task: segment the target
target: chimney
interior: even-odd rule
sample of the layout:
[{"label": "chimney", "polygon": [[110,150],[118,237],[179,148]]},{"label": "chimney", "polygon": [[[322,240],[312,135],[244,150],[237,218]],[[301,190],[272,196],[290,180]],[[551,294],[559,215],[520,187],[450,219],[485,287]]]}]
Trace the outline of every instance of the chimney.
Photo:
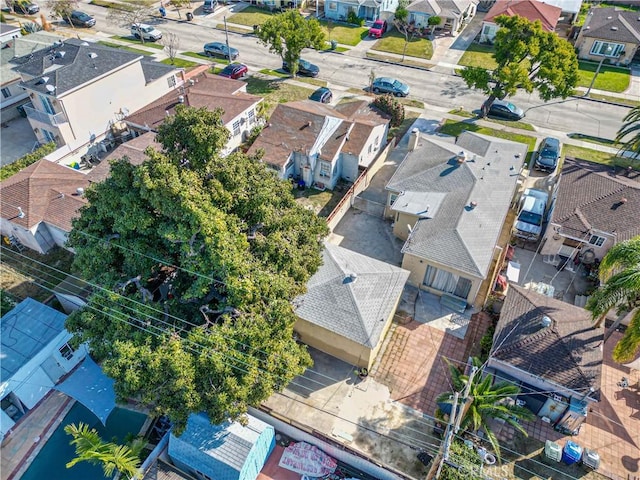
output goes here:
[{"label": "chimney", "polygon": [[409,151],[413,151],[417,148],[419,139],[419,128],[415,128],[411,130],[411,131],[409,139],[409,146],[408,144]]}]

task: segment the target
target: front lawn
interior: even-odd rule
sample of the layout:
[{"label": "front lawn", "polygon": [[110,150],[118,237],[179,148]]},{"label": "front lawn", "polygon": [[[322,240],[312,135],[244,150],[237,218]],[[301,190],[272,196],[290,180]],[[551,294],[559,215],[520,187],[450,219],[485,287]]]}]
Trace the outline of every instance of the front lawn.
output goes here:
[{"label": "front lawn", "polygon": [[258,25],[262,24],[273,15],[267,10],[251,6],[249,6],[241,11],[230,16],[227,20],[228,23],[232,23],[249,26]]},{"label": "front lawn", "polygon": [[566,144],[563,146],[562,155],[565,157],[575,158],[601,164],[621,167],[624,168],[631,166],[636,170],[640,170],[640,166],[637,161],[628,158],[620,157],[614,154],[597,150],[572,145]]},{"label": "front lawn", "polygon": [[368,35],[368,29],[365,27],[361,27],[354,25],[338,24],[334,23],[331,31],[331,35],[329,37],[329,32],[327,28],[327,21],[322,21],[321,24],[322,29],[325,34],[325,38],[329,41],[334,40],[341,44],[355,46],[359,44],[361,40]]},{"label": "front lawn", "polygon": [[173,61],[169,58],[167,58],[160,61],[160,63],[171,65],[177,68],[183,68],[188,69],[201,64],[199,63],[179,58],[174,58]]},{"label": "front lawn", "polygon": [[97,43],[101,45],[107,46],[109,47],[123,50],[142,55],[149,56],[154,55],[152,54],[154,53],[143,50],[138,49],[131,47],[125,46],[118,44],[113,43],[104,41],[98,41]]},{"label": "front lawn", "polygon": [[217,63],[226,65],[230,63],[228,59],[210,57],[205,54],[203,53],[205,52],[180,52],[181,55],[195,58],[200,59],[206,59],[212,62],[213,63]]},{"label": "front lawn", "polygon": [[[482,119],[483,120],[492,122],[500,124],[506,126],[520,129],[530,131],[535,131],[535,127],[528,123],[520,121],[515,121],[503,120],[491,117],[487,117]],[[467,118],[477,118],[477,115],[460,108],[449,111],[448,113],[455,115],[461,116]]]},{"label": "front lawn", "polygon": [[[601,90],[620,93],[625,91],[629,87],[630,79],[630,69],[617,67],[606,65],[602,65],[595,82],[593,88]],[[578,86],[588,88],[598,67],[598,62],[579,61],[579,73]]]},{"label": "front lawn", "polygon": [[[394,31],[389,33],[384,37],[376,42],[372,48],[374,50],[402,55],[405,47],[405,37],[397,31]],[[414,38],[408,43],[405,54],[408,56],[427,59],[431,59],[433,54],[433,46],[430,40],[423,38]]]},{"label": "front lawn", "polygon": [[123,41],[156,49],[163,50],[165,46],[160,43],[156,43],[148,41],[144,42],[144,44],[139,40],[132,37],[115,35],[115,36],[110,37],[117,40]]},{"label": "front lawn", "polygon": [[278,79],[266,79],[253,76],[246,79],[247,87],[247,93],[264,97],[265,110],[266,116],[270,118],[278,103],[284,103],[306,99],[316,88],[309,89],[299,86],[290,84]]},{"label": "front lawn", "polygon": [[494,50],[493,46],[487,45],[483,45],[476,43],[472,43],[458,62],[459,65],[466,66],[480,67],[492,70],[496,68],[497,64],[493,56]]}]

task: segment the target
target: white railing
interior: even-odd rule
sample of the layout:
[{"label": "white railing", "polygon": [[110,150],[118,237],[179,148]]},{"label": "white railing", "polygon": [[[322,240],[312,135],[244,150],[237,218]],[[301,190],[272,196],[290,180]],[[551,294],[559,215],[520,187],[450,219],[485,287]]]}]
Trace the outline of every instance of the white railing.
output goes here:
[{"label": "white railing", "polygon": [[24,109],[28,117],[39,122],[55,126],[68,122],[67,118],[63,113],[51,114],[38,110],[28,106],[24,106]]}]

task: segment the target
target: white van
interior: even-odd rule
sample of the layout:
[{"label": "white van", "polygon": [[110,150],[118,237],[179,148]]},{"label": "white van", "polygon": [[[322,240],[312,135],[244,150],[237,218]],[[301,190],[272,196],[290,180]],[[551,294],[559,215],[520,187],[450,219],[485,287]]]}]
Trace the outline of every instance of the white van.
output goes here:
[{"label": "white van", "polygon": [[142,38],[148,41],[156,41],[162,39],[162,33],[154,27],[148,24],[136,23],[131,26],[131,33],[134,37],[138,39]]},{"label": "white van", "polygon": [[516,237],[531,241],[537,240],[540,236],[542,229],[543,222],[545,218],[545,212],[549,196],[547,192],[541,190],[531,189],[526,189],[523,194],[520,203],[518,216],[515,224],[513,233]]}]

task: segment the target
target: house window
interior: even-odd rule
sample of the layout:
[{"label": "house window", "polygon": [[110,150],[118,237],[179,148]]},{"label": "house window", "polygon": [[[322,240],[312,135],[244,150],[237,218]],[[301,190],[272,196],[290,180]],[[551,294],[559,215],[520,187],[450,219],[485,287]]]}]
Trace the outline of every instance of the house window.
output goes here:
[{"label": "house window", "polygon": [[60,353],[63,358],[67,360],[71,360],[75,351],[68,343],[65,343],[59,350]]},{"label": "house window", "polygon": [[255,121],[255,109],[254,111],[253,109],[249,111],[247,115],[249,123],[254,123]]},{"label": "house window", "polygon": [[234,137],[240,134],[240,120],[236,120],[235,122],[234,120],[232,127]]},{"label": "house window", "polygon": [[605,239],[606,238],[595,235],[591,235],[591,236],[588,243],[595,246],[599,247],[603,245],[605,241]]},{"label": "house window", "polygon": [[327,162],[320,162],[320,176],[330,178],[331,174],[331,164]]},{"label": "house window", "polygon": [[593,55],[598,55],[608,57],[618,57],[624,49],[624,45],[622,44],[606,42],[599,41],[595,41],[591,49],[590,53]]},{"label": "house window", "polygon": [[328,9],[334,11],[338,10],[337,9],[337,2],[329,2],[328,5]]},{"label": "house window", "polygon": [[45,129],[41,129],[41,130],[46,141],[46,143],[56,142],[55,141],[55,135],[51,132]]},{"label": "house window", "polygon": [[390,194],[389,199],[389,205],[392,206],[395,202],[397,200],[398,194]]},{"label": "house window", "polygon": [[171,76],[167,78],[168,86],[170,88],[172,88],[176,86],[176,80],[175,75],[171,75]]},{"label": "house window", "polygon": [[9,98],[11,96],[11,92],[10,92],[9,88],[2,88],[1,91],[4,99],[5,98]]},{"label": "house window", "polygon": [[424,279],[424,284],[436,290],[452,294],[461,298],[467,298],[471,289],[472,284],[471,280],[429,265],[427,268]]},{"label": "house window", "polygon": [[46,96],[42,95],[39,95],[40,100],[42,105],[44,109],[49,115],[53,115],[56,113],[52,103],[50,99]]},{"label": "house window", "polygon": [[368,149],[368,153],[372,153],[373,147],[373,145],[371,144],[369,144]]}]

